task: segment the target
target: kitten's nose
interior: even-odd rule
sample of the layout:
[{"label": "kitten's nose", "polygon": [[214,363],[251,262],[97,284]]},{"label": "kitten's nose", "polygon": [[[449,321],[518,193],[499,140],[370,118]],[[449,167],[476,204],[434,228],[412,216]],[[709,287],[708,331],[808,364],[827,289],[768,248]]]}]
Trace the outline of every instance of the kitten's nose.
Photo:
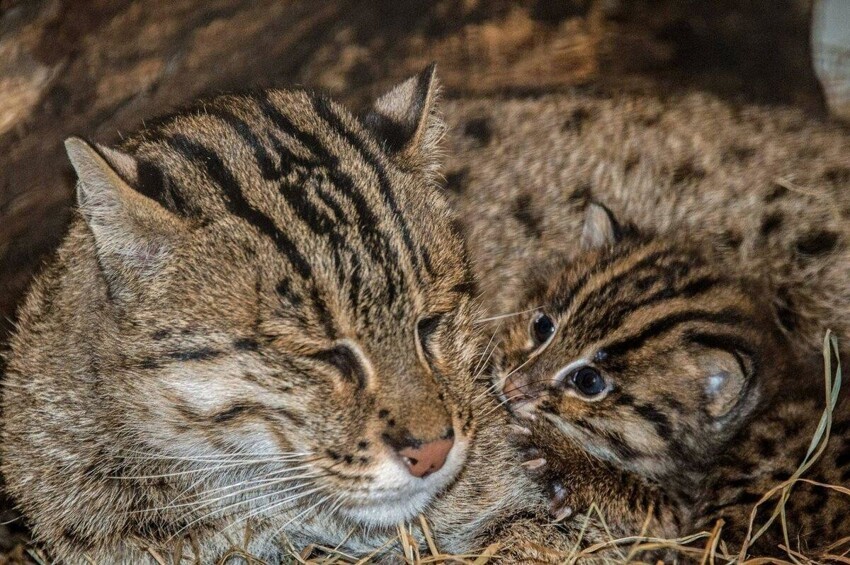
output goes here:
[{"label": "kitten's nose", "polygon": [[448,456],[454,444],[453,434],[449,437],[413,446],[406,447],[398,451],[408,470],[415,477],[423,478],[439,470],[443,467]]}]

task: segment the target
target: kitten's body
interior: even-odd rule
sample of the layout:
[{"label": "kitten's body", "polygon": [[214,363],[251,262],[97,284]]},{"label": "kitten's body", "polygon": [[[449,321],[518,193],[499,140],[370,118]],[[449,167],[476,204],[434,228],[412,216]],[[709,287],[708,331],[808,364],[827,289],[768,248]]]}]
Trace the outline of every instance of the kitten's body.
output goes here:
[{"label": "kitten's body", "polygon": [[[843,351],[850,351],[850,228],[850,136],[845,126],[824,123],[792,108],[730,104],[707,94],[638,95],[600,92],[513,100],[462,100],[448,105],[450,151],[445,183],[456,204],[490,315],[495,317],[490,332],[511,322],[513,313],[540,305],[521,303],[528,276],[543,270],[554,256],[576,257],[580,252],[579,237],[588,201],[603,201],[619,219],[646,227],[665,238],[695,240],[731,272],[744,273],[762,281],[782,328],[801,357],[819,359],[825,329],[836,331]],[[742,478],[759,447],[751,443],[741,447],[744,459],[722,458],[709,482],[738,481],[725,495],[742,494],[749,500],[795,470],[804,454],[822,407],[822,370],[814,363],[803,377],[815,396],[777,410],[786,421],[765,424],[765,435],[787,426],[787,454],[775,453],[765,441],[752,477]],[[645,511],[658,492],[588,462],[582,451],[566,447],[551,459],[564,463],[559,471],[585,499],[601,506],[613,516],[628,516],[626,531],[640,531]],[[847,485],[848,426],[840,423],[834,430],[829,451],[812,476]],[[823,495],[798,492],[795,506],[801,531],[819,520]],[[752,503],[722,510],[705,508],[696,514],[725,516],[739,527]],[[669,513],[654,524],[661,533],[673,534],[677,531]],[[791,423],[801,411],[811,416],[803,430]],[[724,537],[732,541],[744,533],[729,526]],[[557,452],[563,440],[555,438],[547,446]],[[828,504],[839,505],[845,501],[833,493]],[[819,490],[799,483],[797,491]],[[836,521],[841,517],[831,505],[828,510]],[[608,492],[633,493],[625,496],[607,496]],[[707,505],[716,502],[707,488]]]}]

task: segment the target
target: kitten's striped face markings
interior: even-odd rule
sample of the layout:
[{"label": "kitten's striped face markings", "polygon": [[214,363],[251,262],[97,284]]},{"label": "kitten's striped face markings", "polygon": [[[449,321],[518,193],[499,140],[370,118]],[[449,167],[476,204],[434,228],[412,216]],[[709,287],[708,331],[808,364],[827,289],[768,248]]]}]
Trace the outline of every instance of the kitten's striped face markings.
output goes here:
[{"label": "kitten's striped face markings", "polygon": [[707,453],[715,438],[724,437],[749,413],[759,394],[755,378],[764,345],[772,340],[767,309],[754,292],[688,247],[627,233],[626,237],[605,208],[591,205],[583,234],[586,253],[572,262],[555,267],[532,288],[525,305],[544,304],[543,308],[513,319],[505,334],[501,388],[513,411],[520,417],[549,419],[568,437],[596,456],[652,477],[670,471],[682,458],[682,453]]},{"label": "kitten's striped face markings", "polygon": [[[142,439],[147,449],[172,457],[226,458],[250,453],[266,462],[251,479],[291,478],[240,511],[272,515],[291,503],[341,515],[365,525],[386,525],[413,518],[458,474],[475,431],[468,402],[473,392],[471,377],[478,352],[471,272],[446,204],[432,184],[435,144],[442,127],[434,112],[435,84],[431,68],[380,98],[368,116],[360,121],[330,101],[301,92],[272,91],[249,97],[224,97],[155,125],[119,152],[70,139],[67,148],[80,177],[80,209],[90,228],[99,263],[110,289],[109,306],[119,313],[125,370],[103,386],[128,402],[128,433]],[[219,472],[210,482],[227,483],[229,475]]]}]

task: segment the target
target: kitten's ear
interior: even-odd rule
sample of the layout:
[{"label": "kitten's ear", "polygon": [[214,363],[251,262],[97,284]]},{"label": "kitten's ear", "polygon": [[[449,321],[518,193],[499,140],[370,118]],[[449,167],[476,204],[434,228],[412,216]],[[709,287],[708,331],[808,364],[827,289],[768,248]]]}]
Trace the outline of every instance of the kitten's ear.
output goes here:
[{"label": "kitten's ear", "polygon": [[389,151],[415,164],[429,164],[436,159],[434,155],[439,141],[445,130],[445,126],[437,111],[437,103],[439,88],[435,73],[436,64],[432,63],[423,71],[399,84],[377,99],[363,119],[364,124],[377,138],[383,142]]},{"label": "kitten's ear", "polygon": [[135,158],[119,151],[99,146],[95,147],[80,138],[72,137],[65,141],[66,152],[78,176],[77,191],[78,206],[94,237],[98,254],[104,267],[112,272],[107,274],[133,273],[137,275],[149,275],[155,272],[186,231],[181,220],[157,203],[133,189],[128,183],[138,183],[138,168]]},{"label": "kitten's ear", "polygon": [[610,247],[622,240],[622,228],[608,208],[598,203],[590,203],[587,208],[581,238],[581,247],[585,250],[589,250]]}]

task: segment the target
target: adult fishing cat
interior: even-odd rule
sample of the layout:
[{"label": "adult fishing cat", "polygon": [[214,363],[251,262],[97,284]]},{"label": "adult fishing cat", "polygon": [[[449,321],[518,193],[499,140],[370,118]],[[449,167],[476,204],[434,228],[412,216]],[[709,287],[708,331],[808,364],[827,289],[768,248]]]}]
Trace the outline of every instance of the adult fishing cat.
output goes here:
[{"label": "adult fishing cat", "polygon": [[78,177],[78,214],[53,263],[36,280],[22,309],[11,345],[3,399],[2,467],[10,490],[32,526],[35,538],[60,561],[141,562],[164,556],[210,563],[237,549],[273,562],[313,542],[367,554],[397,536],[395,525],[426,511],[445,551],[472,551],[505,521],[524,531],[540,500],[519,472],[506,472],[512,457],[500,431],[501,414],[475,373],[481,350],[473,324],[475,284],[448,206],[435,185],[437,142],[444,129],[435,107],[436,86],[432,67],[383,95],[361,119],[330,100],[301,90],[270,90],[251,95],[218,97],[152,124],[114,149],[71,138],[65,143]]}]

